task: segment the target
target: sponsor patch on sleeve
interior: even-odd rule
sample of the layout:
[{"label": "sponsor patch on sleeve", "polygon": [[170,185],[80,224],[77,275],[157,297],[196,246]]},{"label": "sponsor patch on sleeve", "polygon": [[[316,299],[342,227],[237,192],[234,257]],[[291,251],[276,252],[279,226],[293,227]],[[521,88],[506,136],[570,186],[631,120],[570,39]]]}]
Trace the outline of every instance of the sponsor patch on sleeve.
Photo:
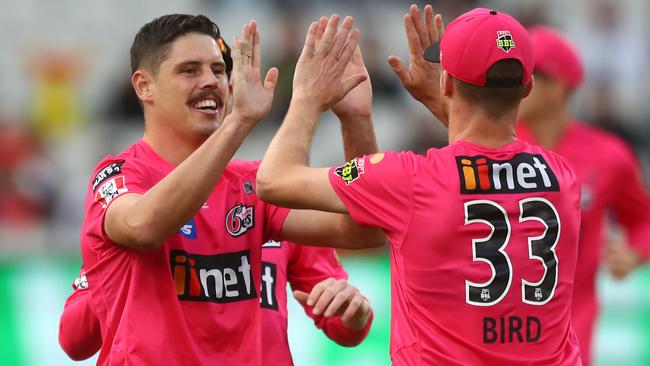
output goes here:
[{"label": "sponsor patch on sleeve", "polygon": [[124,160],[120,160],[113,163],[107,165],[100,170],[97,174],[93,180],[93,192],[97,191],[98,186],[103,183],[111,177],[120,174],[122,171],[122,164],[124,164]]},{"label": "sponsor patch on sleeve", "polygon": [[128,192],[128,188],[126,187],[125,180],[125,176],[119,176],[105,182],[100,186],[95,195],[95,201],[101,204],[103,208],[106,208],[111,201],[118,196],[123,193]]},{"label": "sponsor patch on sleeve", "polygon": [[361,158],[356,158],[347,162],[342,166],[335,169],[335,174],[339,176],[344,181],[346,185],[350,184],[360,177],[364,172],[364,160]]}]

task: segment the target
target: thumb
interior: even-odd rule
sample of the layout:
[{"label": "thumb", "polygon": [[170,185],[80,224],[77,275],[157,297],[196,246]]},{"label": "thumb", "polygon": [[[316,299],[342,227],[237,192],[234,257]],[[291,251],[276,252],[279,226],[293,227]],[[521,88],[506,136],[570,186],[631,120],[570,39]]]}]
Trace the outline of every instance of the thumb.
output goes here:
[{"label": "thumb", "polygon": [[297,290],[296,289],[293,293],[294,298],[304,307],[308,306],[307,305],[307,301],[309,294],[308,294],[305,292]]},{"label": "thumb", "polygon": [[264,82],[264,88],[268,90],[273,91],[275,88],[277,84],[279,72],[277,68],[275,67],[271,67],[273,68],[269,69],[266,75]]},{"label": "thumb", "polygon": [[368,78],[368,75],[364,73],[359,73],[350,76],[343,80],[342,83],[343,88],[345,91],[344,95],[348,95],[346,94],[353,89]]},{"label": "thumb", "polygon": [[412,81],[412,77],[408,69],[402,60],[398,56],[391,55],[388,59],[389,64],[400,80],[404,86],[411,85]]}]

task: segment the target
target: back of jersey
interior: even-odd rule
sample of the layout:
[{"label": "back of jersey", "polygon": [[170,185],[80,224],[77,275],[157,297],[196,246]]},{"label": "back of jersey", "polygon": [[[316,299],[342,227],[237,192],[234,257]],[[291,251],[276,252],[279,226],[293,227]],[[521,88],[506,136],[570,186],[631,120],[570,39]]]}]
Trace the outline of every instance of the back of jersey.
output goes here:
[{"label": "back of jersey", "polygon": [[538,147],[517,141],[497,149],[484,148],[461,140],[441,150],[431,149],[426,157],[408,153],[383,153],[350,162],[331,173],[330,180],[355,221],[384,228],[391,242],[392,300],[391,357],[395,365],[580,365],[579,350],[570,322],[571,297],[578,245],[580,189],[572,169],[563,159]]},{"label": "back of jersey", "polygon": [[422,364],[553,365],[579,365],[577,343],[570,324],[571,295],[577,255],[579,227],[579,188],[572,170],[562,159],[537,147],[517,141],[499,149],[488,149],[465,142],[459,142],[441,150],[431,150],[428,157],[415,160],[413,182],[414,198],[410,232],[412,232],[395,251],[404,263],[402,270],[409,297],[404,299],[413,319],[414,334],[420,334]]}]

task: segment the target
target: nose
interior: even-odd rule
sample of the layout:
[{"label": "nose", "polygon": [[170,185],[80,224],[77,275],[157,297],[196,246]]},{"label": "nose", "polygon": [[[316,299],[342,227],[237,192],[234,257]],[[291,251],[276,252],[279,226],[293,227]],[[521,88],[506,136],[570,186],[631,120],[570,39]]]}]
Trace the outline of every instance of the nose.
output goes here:
[{"label": "nose", "polygon": [[210,67],[208,67],[202,72],[202,76],[200,82],[200,88],[203,89],[213,89],[217,87],[219,83],[219,78],[215,75]]}]

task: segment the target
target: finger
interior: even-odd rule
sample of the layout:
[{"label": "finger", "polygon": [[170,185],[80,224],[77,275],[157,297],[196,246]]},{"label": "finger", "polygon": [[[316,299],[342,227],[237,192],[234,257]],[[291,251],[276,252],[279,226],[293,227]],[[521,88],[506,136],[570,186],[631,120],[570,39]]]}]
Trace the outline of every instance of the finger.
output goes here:
[{"label": "finger", "polygon": [[434,18],[434,20],[436,31],[437,36],[436,41],[440,41],[442,38],[444,34],[444,25],[443,21],[442,16],[441,14],[436,14]]},{"label": "finger", "polygon": [[429,40],[429,45],[438,41],[438,39],[435,26],[433,10],[431,5],[426,5],[424,9],[424,20]]},{"label": "finger", "polygon": [[351,320],[359,310],[359,309],[363,307],[366,302],[364,298],[359,295],[356,296],[351,300],[345,311],[341,316],[341,319],[347,321]]},{"label": "finger", "polygon": [[344,95],[347,95],[348,92],[354,88],[364,81],[368,79],[368,75],[364,73],[360,73],[358,74],[352,75],[348,77],[342,81],[342,85],[344,90]]},{"label": "finger", "polygon": [[234,70],[238,70],[241,65],[241,45],[238,38],[234,35],[233,38],[231,56],[233,60],[233,68]]},{"label": "finger", "polygon": [[360,33],[358,29],[351,32],[346,42],[344,47],[339,56],[337,60],[338,64],[337,68],[342,72],[351,60],[355,50],[358,45],[358,41]]},{"label": "finger", "polygon": [[318,30],[318,22],[312,22],[308,30],[303,49],[303,55],[308,57],[312,57],[316,51],[316,42]]},{"label": "finger", "polygon": [[366,67],[365,66],[362,55],[361,50],[358,43],[357,42],[357,46],[355,47],[352,59],[352,62],[357,65]]},{"label": "finger", "polygon": [[407,39],[408,47],[410,56],[414,57],[422,54],[423,50],[419,37],[410,15],[404,15],[404,22]]},{"label": "finger", "polygon": [[329,19],[322,38],[321,39],[318,50],[316,54],[320,55],[321,57],[325,57],[329,52],[334,40],[338,30],[338,23],[341,17],[337,14],[333,14]]},{"label": "finger", "polygon": [[304,307],[305,306],[307,306],[307,301],[309,294],[306,294],[308,293],[302,291],[296,290],[297,291],[293,291],[293,295],[296,300]]},{"label": "finger", "polygon": [[279,73],[278,68],[274,67],[271,67],[267,72],[264,82],[264,88],[269,91],[274,91],[277,84]]},{"label": "finger", "polygon": [[315,285],[309,295],[309,297],[307,303],[310,306],[314,306],[321,295],[325,290],[334,280],[335,279],[329,278]]},{"label": "finger", "polygon": [[[350,31],[354,22],[354,18],[347,16],[343,21],[342,26],[338,30],[328,56],[334,58],[335,60],[342,58],[341,53],[344,48],[350,40],[349,36],[351,35]],[[353,47],[351,51],[354,51]],[[347,65],[347,62],[344,63]],[[350,53],[351,58],[351,52]]]},{"label": "finger", "polygon": [[349,286],[337,294],[336,294],[325,310],[323,314],[325,317],[329,317],[333,316],[338,313],[344,304],[350,299],[354,297],[354,289]]},{"label": "finger", "polygon": [[239,48],[239,52],[241,56],[241,65],[249,65],[251,62],[251,57],[247,57],[252,54],[252,48],[250,40],[251,36],[251,24],[245,24],[242,30],[239,40],[240,47]]},{"label": "finger", "polygon": [[252,21],[252,58],[251,62],[253,67],[259,70],[261,66],[261,62],[260,39],[260,35],[257,29],[257,25],[255,21]]},{"label": "finger", "polygon": [[427,48],[430,43],[430,40],[427,31],[420,18],[420,13],[419,8],[414,3],[410,8],[410,16],[413,24],[418,35],[420,44],[423,49]]},{"label": "finger", "polygon": [[404,63],[399,57],[391,55],[393,56],[389,56],[388,61],[391,67],[400,80],[400,81],[405,87],[409,87],[413,83],[412,76],[406,65]]},{"label": "finger", "polygon": [[339,281],[335,281],[325,289],[321,294],[313,309],[313,313],[316,315],[321,315],[325,310],[328,306],[334,297],[344,288],[345,284]]}]

